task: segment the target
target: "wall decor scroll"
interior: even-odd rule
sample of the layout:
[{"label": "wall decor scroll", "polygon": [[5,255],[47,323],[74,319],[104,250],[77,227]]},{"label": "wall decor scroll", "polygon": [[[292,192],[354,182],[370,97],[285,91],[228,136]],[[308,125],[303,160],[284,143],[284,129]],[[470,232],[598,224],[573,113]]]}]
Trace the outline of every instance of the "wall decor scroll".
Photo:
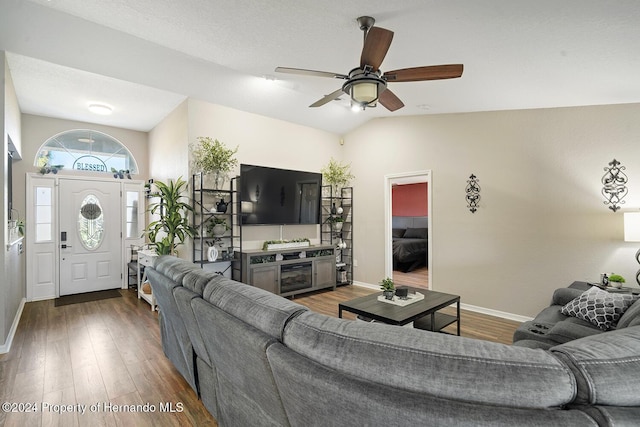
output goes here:
[{"label": "wall decor scroll", "polygon": [[467,207],[471,213],[475,213],[479,207],[479,203],[481,198],[480,193],[480,188],[477,177],[472,173],[467,181],[467,185],[465,189],[466,195]]},{"label": "wall decor scroll", "polygon": [[623,171],[627,168],[621,165],[621,163],[615,159],[608,163],[608,167],[604,167],[605,173],[600,181],[603,183],[602,194],[605,198],[604,205],[610,205],[609,208],[614,212],[621,208],[619,205],[626,203],[622,199],[627,195],[628,189],[625,184],[628,182],[628,178]]}]

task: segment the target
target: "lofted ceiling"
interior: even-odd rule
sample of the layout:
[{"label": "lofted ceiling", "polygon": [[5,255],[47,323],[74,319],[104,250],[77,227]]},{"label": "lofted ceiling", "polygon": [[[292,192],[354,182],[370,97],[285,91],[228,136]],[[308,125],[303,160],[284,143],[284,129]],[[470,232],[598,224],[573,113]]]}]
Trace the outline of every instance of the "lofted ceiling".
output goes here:
[{"label": "lofted ceiling", "polygon": [[[343,135],[374,117],[629,103],[640,103],[640,54],[640,3],[636,0],[404,0],[388,1],[287,0],[275,1],[237,0],[232,2],[217,0],[0,0],[0,50],[5,50],[21,110],[26,113],[149,131],[186,98],[194,98]],[[308,108],[311,103],[341,87],[343,80],[274,73],[276,66],[304,68],[345,74],[358,65],[363,39],[355,19],[363,14],[375,17],[377,26],[395,31],[393,43],[381,67],[382,71],[415,66],[464,63],[464,75],[458,79],[392,84],[388,85],[406,106],[392,113],[380,106],[359,112],[350,111],[347,95],[320,108]],[[111,116],[97,116],[87,111],[87,104],[98,101],[114,107]]]}]

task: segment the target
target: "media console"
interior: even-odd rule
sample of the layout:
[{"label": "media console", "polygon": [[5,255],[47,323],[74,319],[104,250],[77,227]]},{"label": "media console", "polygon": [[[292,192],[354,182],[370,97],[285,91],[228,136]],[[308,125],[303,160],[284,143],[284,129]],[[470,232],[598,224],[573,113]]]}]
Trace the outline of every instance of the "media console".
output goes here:
[{"label": "media console", "polygon": [[278,295],[289,296],[331,287],[335,290],[336,284],[336,267],[335,250],[333,245],[316,245],[303,248],[294,248],[264,251],[260,250],[241,251],[243,275],[245,283],[261,288]]}]

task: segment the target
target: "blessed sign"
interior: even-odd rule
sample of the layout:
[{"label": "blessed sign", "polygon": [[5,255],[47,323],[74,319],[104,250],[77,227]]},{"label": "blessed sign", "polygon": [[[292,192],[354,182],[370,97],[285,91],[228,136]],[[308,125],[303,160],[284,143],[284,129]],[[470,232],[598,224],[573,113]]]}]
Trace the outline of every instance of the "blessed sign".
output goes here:
[{"label": "blessed sign", "polygon": [[103,172],[107,172],[107,167],[105,163],[100,158],[93,156],[88,155],[86,156],[82,156],[75,160],[73,165],[73,169],[77,170],[92,171]]}]

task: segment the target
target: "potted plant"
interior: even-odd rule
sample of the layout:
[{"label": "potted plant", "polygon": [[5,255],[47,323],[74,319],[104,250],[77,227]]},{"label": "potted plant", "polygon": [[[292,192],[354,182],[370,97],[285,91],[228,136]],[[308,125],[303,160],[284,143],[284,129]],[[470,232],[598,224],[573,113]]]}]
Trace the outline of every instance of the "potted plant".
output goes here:
[{"label": "potted plant", "polygon": [[149,213],[159,215],[159,219],[151,222],[145,230],[150,240],[150,246],[154,247],[156,251],[159,255],[177,255],[176,247],[184,243],[187,237],[194,237],[195,233],[195,229],[189,224],[188,215],[194,209],[186,202],[182,200],[187,197],[183,194],[186,189],[187,183],[181,177],[174,181],[170,180],[166,184],[160,181],[154,181],[158,191],[154,195],[160,198],[159,202],[150,204],[149,209]]},{"label": "potted plant", "polygon": [[626,281],[621,275],[615,274],[612,273],[609,277],[608,280],[609,280],[609,284],[611,287],[618,288],[622,287],[622,284]]},{"label": "potted plant", "polygon": [[331,186],[333,190],[334,196],[337,196],[339,188],[348,186],[351,180],[355,178],[353,174],[350,171],[350,164],[343,164],[331,158],[329,162],[321,171],[323,178],[323,182]]},{"label": "potted plant", "polygon": [[214,237],[221,237],[226,231],[231,228],[227,225],[226,219],[215,216],[211,218],[206,222],[206,231],[207,235]]},{"label": "potted plant", "polygon": [[213,175],[214,182],[212,183],[215,189],[220,189],[228,173],[237,166],[238,162],[234,157],[238,150],[238,146],[234,149],[227,148],[225,144],[215,139],[208,137],[197,137],[197,143],[190,146],[192,153],[192,167],[196,172],[200,172],[204,175]]},{"label": "potted plant", "polygon": [[395,285],[392,279],[388,277],[387,277],[380,282],[380,289],[383,290],[383,294],[387,300],[392,300],[395,292]]},{"label": "potted plant", "polygon": [[327,222],[333,226],[334,231],[339,232],[341,231],[343,226],[344,220],[345,219],[340,216],[331,216],[327,218]]}]

